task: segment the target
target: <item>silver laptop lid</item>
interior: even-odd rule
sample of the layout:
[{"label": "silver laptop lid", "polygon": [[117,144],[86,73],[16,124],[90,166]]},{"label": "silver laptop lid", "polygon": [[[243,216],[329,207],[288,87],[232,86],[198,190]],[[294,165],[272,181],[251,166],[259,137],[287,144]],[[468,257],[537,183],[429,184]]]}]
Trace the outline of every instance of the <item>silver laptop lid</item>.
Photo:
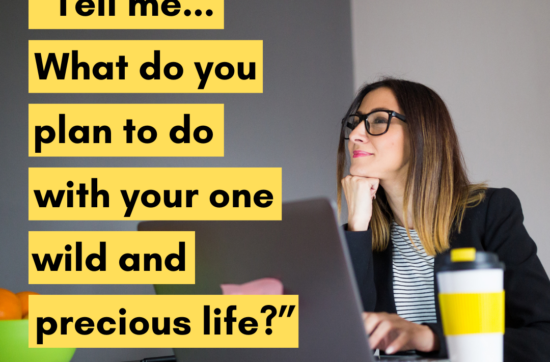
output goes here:
[{"label": "silver laptop lid", "polygon": [[266,277],[278,278],[284,285],[284,294],[299,294],[299,348],[213,348],[209,349],[191,348],[173,349],[179,361],[224,361],[228,362],[259,361],[330,361],[369,362],[373,360],[361,316],[362,309],[343,232],[337,222],[334,205],[330,200],[322,198],[283,203],[283,221],[163,221],[141,222],[138,226],[139,231],[195,231],[196,255],[196,285],[154,285],[157,294],[221,294],[220,284],[240,284]]}]

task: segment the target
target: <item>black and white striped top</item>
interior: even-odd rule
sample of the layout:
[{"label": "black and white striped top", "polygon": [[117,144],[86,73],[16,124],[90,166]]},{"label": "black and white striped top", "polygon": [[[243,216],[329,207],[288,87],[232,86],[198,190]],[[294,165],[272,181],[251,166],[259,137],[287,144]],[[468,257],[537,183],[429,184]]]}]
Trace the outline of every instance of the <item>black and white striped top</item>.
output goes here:
[{"label": "black and white striped top", "polygon": [[411,229],[409,230],[412,237],[418,250],[414,247],[409,239],[405,228],[399,225],[393,220],[391,226],[391,238],[393,245],[393,282],[394,296],[397,313],[399,316],[409,321],[417,323],[437,323],[436,317],[434,293],[434,257],[427,255],[415,230]]}]

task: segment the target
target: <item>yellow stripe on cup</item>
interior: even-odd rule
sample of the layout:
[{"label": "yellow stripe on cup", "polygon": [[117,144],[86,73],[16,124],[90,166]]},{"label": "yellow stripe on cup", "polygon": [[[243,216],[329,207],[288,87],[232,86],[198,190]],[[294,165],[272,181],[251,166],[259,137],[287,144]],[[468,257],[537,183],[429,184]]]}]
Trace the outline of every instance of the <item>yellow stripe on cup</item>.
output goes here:
[{"label": "yellow stripe on cup", "polygon": [[459,248],[455,249],[451,249],[451,261],[454,262],[460,262],[475,261],[476,252],[476,248]]},{"label": "yellow stripe on cup", "polygon": [[452,335],[491,333],[500,333],[504,334],[505,327],[504,320],[504,291],[491,293],[439,293],[439,300],[443,327],[445,336]]}]

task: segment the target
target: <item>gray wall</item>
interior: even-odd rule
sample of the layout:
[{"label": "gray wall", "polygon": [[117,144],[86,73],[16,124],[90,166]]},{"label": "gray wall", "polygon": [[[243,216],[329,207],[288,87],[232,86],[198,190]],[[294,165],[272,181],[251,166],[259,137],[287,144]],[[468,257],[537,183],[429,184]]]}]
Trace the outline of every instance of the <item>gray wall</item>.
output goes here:
[{"label": "gray wall", "polygon": [[[27,234],[28,230],[136,230],[136,222],[28,222],[27,173],[29,167],[283,167],[283,199],[287,200],[324,195],[335,198],[335,163],[340,119],[352,98],[353,90],[350,10],[348,2],[337,0],[226,1],[225,30],[92,31],[84,30],[28,31],[27,14],[27,1],[1,1],[0,18],[1,65],[0,148],[0,286],[16,292],[29,289],[46,294],[150,294],[154,291],[150,285],[138,286],[28,285]],[[264,41],[264,94],[166,94],[162,95],[88,94],[27,94],[27,43],[28,39],[160,39],[258,39]],[[29,103],[225,103],[225,158],[27,158],[27,107]],[[172,353],[170,350],[100,349],[78,349],[74,362],[97,361],[121,361]]]},{"label": "gray wall", "polygon": [[547,114],[550,97],[550,3],[546,0],[519,1],[501,0],[467,0],[457,1],[423,0],[408,1],[392,0],[352,0],[352,13],[355,89],[365,82],[374,80],[384,73],[424,83],[440,94],[448,106],[453,117],[472,181],[488,180],[491,187],[508,187],[517,194],[521,202],[527,230],[537,244],[540,257],[548,274],[550,270],[550,242],[547,228],[550,217],[550,168],[548,159],[550,127]]}]

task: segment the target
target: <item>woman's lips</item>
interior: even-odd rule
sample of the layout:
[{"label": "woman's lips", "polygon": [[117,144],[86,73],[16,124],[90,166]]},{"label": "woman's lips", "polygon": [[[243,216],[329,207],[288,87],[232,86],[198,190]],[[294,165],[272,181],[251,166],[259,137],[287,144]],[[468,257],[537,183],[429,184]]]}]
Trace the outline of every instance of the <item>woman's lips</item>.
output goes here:
[{"label": "woman's lips", "polygon": [[353,158],[368,156],[369,156],[374,154],[363,151],[359,151],[357,150],[353,152]]}]

